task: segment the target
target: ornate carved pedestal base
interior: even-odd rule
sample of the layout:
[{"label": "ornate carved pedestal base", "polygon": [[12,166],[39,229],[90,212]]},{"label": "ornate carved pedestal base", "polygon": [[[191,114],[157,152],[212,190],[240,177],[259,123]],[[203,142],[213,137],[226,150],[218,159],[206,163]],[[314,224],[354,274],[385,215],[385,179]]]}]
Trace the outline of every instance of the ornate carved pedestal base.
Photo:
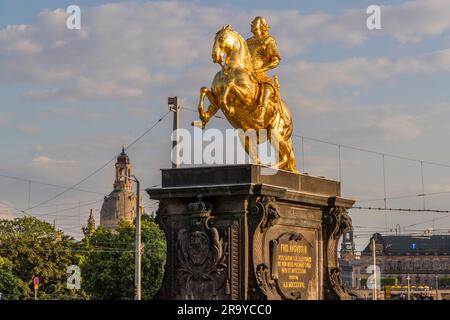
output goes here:
[{"label": "ornate carved pedestal base", "polygon": [[337,245],[340,237],[352,224],[346,210],[355,202],[340,197],[340,183],[335,181],[282,171],[272,175],[264,175],[264,167],[252,165],[226,166],[189,168],[162,170],[162,188],[147,190],[150,198],[160,200],[160,205],[157,214],[158,222],[165,232],[168,250],[163,285],[157,296],[158,299],[346,299],[350,296],[342,284],[337,254]]}]

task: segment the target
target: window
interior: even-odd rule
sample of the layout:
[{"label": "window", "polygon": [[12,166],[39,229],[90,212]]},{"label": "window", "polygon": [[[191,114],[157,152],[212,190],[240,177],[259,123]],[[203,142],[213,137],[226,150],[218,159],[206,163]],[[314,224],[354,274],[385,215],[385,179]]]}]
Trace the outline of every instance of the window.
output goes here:
[{"label": "window", "polygon": [[391,270],[391,263],[390,262],[386,262],[386,265],[385,263],[384,268],[385,272],[387,272]]}]

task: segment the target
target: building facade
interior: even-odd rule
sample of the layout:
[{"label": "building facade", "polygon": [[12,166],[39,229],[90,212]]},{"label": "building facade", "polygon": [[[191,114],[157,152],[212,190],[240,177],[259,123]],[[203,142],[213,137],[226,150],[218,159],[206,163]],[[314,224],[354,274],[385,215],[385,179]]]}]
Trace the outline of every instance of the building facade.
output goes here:
[{"label": "building facade", "polygon": [[349,289],[360,289],[360,253],[355,251],[354,234],[353,227],[348,233],[344,234],[341,243],[340,255],[339,264],[342,271],[342,280],[344,285]]},{"label": "building facade", "polygon": [[375,233],[361,254],[360,260],[363,283],[365,283],[370,275],[366,272],[368,266],[373,264],[372,259],[372,246],[371,241],[375,238],[375,243],[376,263],[379,268],[381,276],[381,286],[390,284],[403,285],[408,285],[408,277],[410,286],[428,286],[434,289],[438,284],[438,288],[444,288],[449,287],[450,273],[450,235],[426,235],[422,236],[400,235],[395,235],[383,236],[379,233]]},{"label": "building facade", "polygon": [[136,194],[132,190],[131,169],[131,165],[129,157],[125,152],[125,148],[123,147],[121,152],[117,158],[117,161],[115,165],[115,180],[113,186],[113,190],[104,200],[100,214],[100,225],[108,229],[112,230],[116,229],[121,220],[131,222],[133,221],[136,215]]}]

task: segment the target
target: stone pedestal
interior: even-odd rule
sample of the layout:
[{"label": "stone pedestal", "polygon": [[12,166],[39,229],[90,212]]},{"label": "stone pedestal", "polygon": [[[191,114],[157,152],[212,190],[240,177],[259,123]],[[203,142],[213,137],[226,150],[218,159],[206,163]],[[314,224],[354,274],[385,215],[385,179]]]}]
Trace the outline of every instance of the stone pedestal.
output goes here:
[{"label": "stone pedestal", "polygon": [[151,198],[160,201],[157,217],[158,222],[166,234],[167,244],[167,256],[163,284],[156,298],[160,299],[348,299],[349,295],[341,283],[341,271],[338,265],[337,246],[340,237],[352,224],[346,210],[353,205],[354,201],[340,197],[340,182],[278,170],[275,175],[265,175],[267,168],[254,165],[221,166],[169,169],[162,169],[162,188],[146,189]]}]

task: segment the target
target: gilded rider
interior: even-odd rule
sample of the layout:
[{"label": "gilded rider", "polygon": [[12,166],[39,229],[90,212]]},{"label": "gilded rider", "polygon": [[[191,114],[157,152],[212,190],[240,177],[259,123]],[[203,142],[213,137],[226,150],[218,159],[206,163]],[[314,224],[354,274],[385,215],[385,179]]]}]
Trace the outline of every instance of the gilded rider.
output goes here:
[{"label": "gilded rider", "polygon": [[256,121],[262,125],[264,118],[270,99],[276,92],[276,85],[271,78],[267,75],[267,71],[275,68],[280,64],[281,56],[274,39],[269,34],[269,25],[263,17],[258,16],[251,22],[251,31],[254,36],[246,40],[252,58],[254,70],[254,74],[261,86],[261,95],[260,104],[256,111],[258,115]]}]

